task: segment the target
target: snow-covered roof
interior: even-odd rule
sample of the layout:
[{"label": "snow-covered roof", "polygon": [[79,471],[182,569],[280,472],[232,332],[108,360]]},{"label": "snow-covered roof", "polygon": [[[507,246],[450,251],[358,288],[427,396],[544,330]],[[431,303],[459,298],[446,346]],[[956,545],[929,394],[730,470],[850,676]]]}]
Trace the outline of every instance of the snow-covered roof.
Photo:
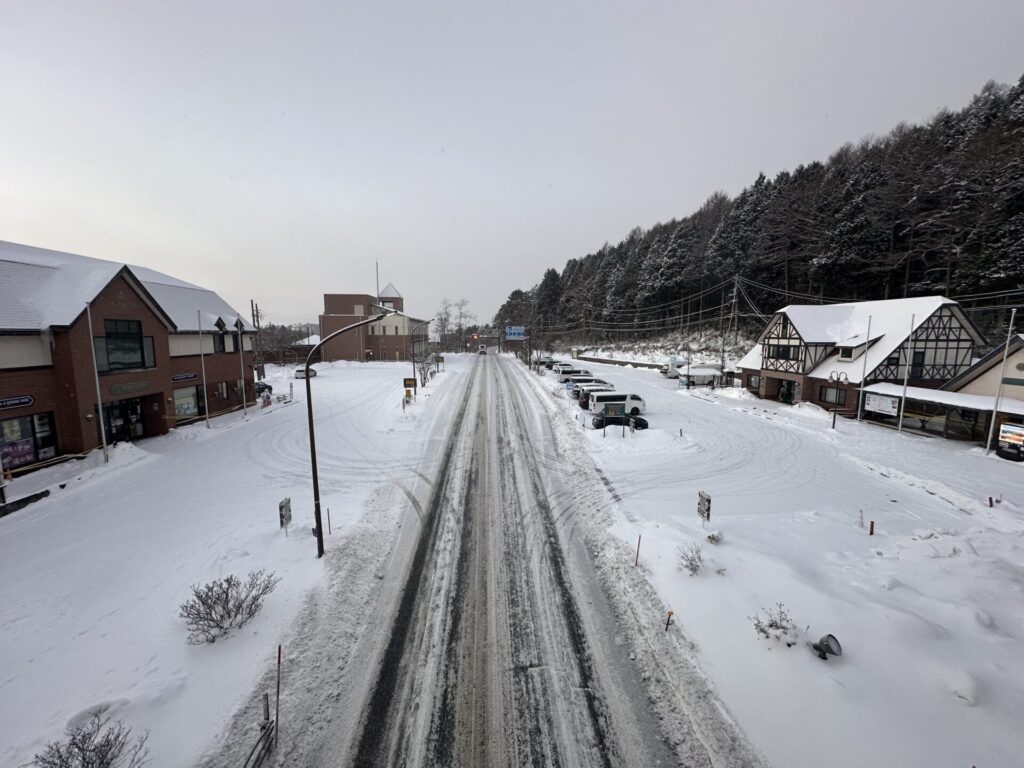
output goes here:
[{"label": "snow-covered roof", "polygon": [[320,343],[321,339],[320,335],[314,334],[295,342],[290,346],[314,346]]},{"label": "snow-covered roof", "polygon": [[147,268],[19,244],[0,241],[0,328],[11,330],[42,330],[50,327],[71,325],[82,312],[86,302],[91,301],[125,268],[136,278],[179,331],[195,331],[199,329],[198,311],[202,313],[202,330],[212,331],[220,320],[227,328],[235,328],[240,320],[246,331],[254,327],[214,292]]},{"label": "snow-covered roof", "polygon": [[1013,356],[1020,347],[1024,346],[1024,334],[1015,334],[981,358],[973,360],[970,368],[943,384],[941,388],[945,390],[957,391],[997,365],[1001,365],[1004,349],[1009,346],[1008,355]]},{"label": "snow-covered roof", "polygon": [[391,281],[381,291],[378,298],[402,298],[402,296]]},{"label": "snow-covered roof", "polygon": [[[912,318],[915,331],[943,306],[951,307],[959,316],[962,324],[978,343],[985,342],[974,325],[964,314],[956,302],[941,296],[912,298],[844,303],[827,305],[789,305],[777,311],[786,315],[806,344],[830,344],[840,347],[858,347],[869,341],[868,336],[870,319],[870,344],[864,353],[851,360],[841,360],[838,354],[832,353],[807,374],[812,377],[826,379],[832,374],[845,374],[847,381],[859,383],[865,370],[868,375],[894,351],[910,337]],[[740,362],[748,362],[749,354]],[[759,363],[748,367],[761,368]]]},{"label": "snow-covered roof", "polygon": [[[906,399],[986,412],[991,412],[994,406],[995,396],[970,394],[917,387],[906,387]],[[863,388],[865,392],[897,397],[903,396],[903,386],[893,383],[874,383]],[[1024,416],[1024,401],[1013,398],[1002,397],[998,408],[1000,412]]]},{"label": "snow-covered roof", "polygon": [[762,343],[756,343],[736,364],[737,369],[759,370],[762,366]]}]

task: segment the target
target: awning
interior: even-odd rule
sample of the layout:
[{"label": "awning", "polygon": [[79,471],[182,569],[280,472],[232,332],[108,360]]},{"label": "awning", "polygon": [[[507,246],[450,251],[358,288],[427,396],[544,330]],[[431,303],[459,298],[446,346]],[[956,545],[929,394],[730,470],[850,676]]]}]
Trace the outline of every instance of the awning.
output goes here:
[{"label": "awning", "polygon": [[[916,387],[907,387],[906,394],[908,400],[932,403],[957,408],[986,412],[991,412],[994,406],[995,395],[979,395]],[[864,388],[865,392],[897,397],[903,396],[903,386],[893,383],[875,383]],[[999,404],[999,412],[1016,415],[1024,416],[1024,401],[1003,396]]]}]

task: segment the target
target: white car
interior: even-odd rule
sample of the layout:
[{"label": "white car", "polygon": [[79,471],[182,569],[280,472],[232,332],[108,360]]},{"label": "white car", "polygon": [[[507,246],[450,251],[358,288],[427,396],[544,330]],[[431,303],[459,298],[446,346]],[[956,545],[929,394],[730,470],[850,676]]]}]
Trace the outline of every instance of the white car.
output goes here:
[{"label": "white car", "polygon": [[[295,374],[295,378],[301,379],[306,378],[305,372],[306,368],[302,367],[296,369]],[[309,376],[314,378],[317,374],[316,369],[310,367],[309,372]]]}]

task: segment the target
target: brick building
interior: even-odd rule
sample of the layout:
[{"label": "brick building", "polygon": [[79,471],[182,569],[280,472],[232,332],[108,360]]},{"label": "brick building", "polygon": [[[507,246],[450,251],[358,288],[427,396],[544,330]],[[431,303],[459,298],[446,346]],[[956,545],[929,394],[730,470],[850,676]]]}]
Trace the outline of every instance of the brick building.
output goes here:
[{"label": "brick building", "polygon": [[[166,433],[172,426],[204,416],[203,368],[210,415],[240,407],[243,397],[254,402],[252,343],[255,329],[213,292],[148,269],[0,241],[0,452],[5,469],[26,467],[65,454],[80,453],[99,446],[101,419],[109,443]],[[97,378],[102,408],[97,407]]]},{"label": "brick building", "polygon": [[[425,349],[428,336],[428,324],[420,325],[423,321],[402,314],[390,316],[376,323],[361,327],[328,342],[321,348],[322,359],[326,361],[341,360],[410,360],[414,343],[418,354]],[[404,313],[404,300],[393,284],[388,283],[377,298],[367,294],[324,294],[324,313],[320,315],[320,336],[324,337],[347,326],[367,319],[378,313],[377,305]]]}]

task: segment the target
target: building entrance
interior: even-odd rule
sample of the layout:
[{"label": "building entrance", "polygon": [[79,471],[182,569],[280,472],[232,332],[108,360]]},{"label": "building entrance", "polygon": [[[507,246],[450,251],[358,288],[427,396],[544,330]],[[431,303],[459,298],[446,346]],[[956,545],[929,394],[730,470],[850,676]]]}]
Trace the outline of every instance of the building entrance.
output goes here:
[{"label": "building entrance", "polygon": [[124,441],[129,441],[145,436],[141,398],[132,398],[112,402],[103,406],[105,428],[108,443],[114,443]]}]

